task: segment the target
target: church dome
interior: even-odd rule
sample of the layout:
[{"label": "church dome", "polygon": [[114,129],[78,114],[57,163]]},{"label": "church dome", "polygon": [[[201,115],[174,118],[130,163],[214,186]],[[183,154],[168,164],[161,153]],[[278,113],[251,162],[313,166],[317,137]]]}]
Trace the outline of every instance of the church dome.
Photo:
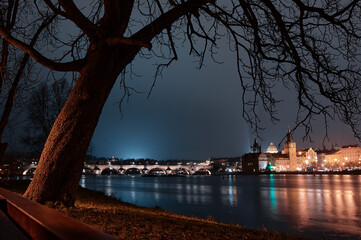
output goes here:
[{"label": "church dome", "polygon": [[275,146],[274,146],[273,142],[271,142],[269,147],[268,147],[266,152],[269,153],[278,153],[277,147]]}]

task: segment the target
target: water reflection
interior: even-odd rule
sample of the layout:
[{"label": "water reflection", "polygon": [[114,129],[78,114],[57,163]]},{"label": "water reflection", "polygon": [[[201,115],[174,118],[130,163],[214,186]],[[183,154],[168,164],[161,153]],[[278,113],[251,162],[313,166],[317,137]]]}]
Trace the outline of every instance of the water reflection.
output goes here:
[{"label": "water reflection", "polygon": [[[360,202],[360,194],[358,189],[361,185],[360,176],[337,176],[335,179],[334,176],[277,176],[277,181],[274,180],[274,176],[269,175],[269,197],[273,218],[277,218],[283,216],[287,216],[287,222],[291,223],[297,231],[301,233],[309,231],[317,226],[318,230],[314,230],[321,235],[323,231],[329,231],[331,236],[339,236],[346,237],[349,235],[358,235],[361,230],[360,206],[356,204]],[[283,187],[284,179],[287,179],[286,186],[288,187]],[[350,178],[356,179],[350,182]],[[354,239],[354,236],[349,237]]]},{"label": "water reflection", "polygon": [[236,178],[236,176],[234,175],[230,175],[226,178],[228,178],[228,187],[226,193],[226,195],[228,195],[229,204],[232,206],[238,205],[237,204],[238,200],[237,195],[237,188],[235,184]]},{"label": "water reflection", "polygon": [[112,186],[112,181],[111,181],[112,179],[110,175],[108,176],[106,176],[105,181],[105,189],[104,191],[106,195],[112,196],[113,194],[113,190],[114,190]]},{"label": "water reflection", "polygon": [[80,181],[80,186],[102,191],[109,195],[116,196],[124,201],[150,207],[156,206],[178,213],[197,216],[205,218],[211,215],[218,221],[243,225],[251,227],[263,227],[281,232],[300,234],[310,237],[340,238],[359,239],[359,232],[361,232],[361,176],[327,176],[299,175],[261,175],[259,176],[231,176],[223,177],[195,176],[179,178],[155,178],[104,176],[97,177],[85,176]]},{"label": "water reflection", "polygon": [[276,210],[277,204],[276,194],[274,184],[274,175],[272,174],[271,173],[269,181],[270,185],[270,193],[269,191],[271,206],[271,210],[273,214],[274,214]]}]

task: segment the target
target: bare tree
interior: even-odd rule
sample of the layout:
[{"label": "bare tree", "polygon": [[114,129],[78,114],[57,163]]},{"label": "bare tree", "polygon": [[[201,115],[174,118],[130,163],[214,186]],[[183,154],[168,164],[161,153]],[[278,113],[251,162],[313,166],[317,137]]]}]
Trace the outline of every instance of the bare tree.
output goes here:
[{"label": "bare tree", "polygon": [[243,116],[254,128],[259,129],[258,107],[262,107],[276,120],[275,107],[279,100],[274,97],[274,87],[280,85],[295,90],[298,96],[299,112],[296,127],[302,125],[309,131],[314,115],[322,115],[326,120],[336,117],[350,125],[356,136],[360,137],[360,130],[357,124],[360,116],[360,73],[359,69],[360,21],[361,17],[360,0],[341,1],[337,0],[233,0],[229,1],[201,0],[132,0],[114,1],[106,0],[77,6],[72,0],[44,0],[45,4],[40,7],[50,9],[60,16],[57,21],[72,22],[80,31],[79,35],[67,40],[63,39],[53,40],[62,43],[64,56],[53,60],[45,56],[47,49],[36,49],[14,37],[1,25],[0,34],[10,43],[28,53],[39,63],[52,70],[78,73],[75,86],[54,125],[45,144],[35,176],[24,196],[40,202],[49,201],[58,201],[67,205],[73,205],[75,192],[80,178],[86,151],[105,102],[117,78],[133,60],[137,54],[141,57],[160,56],[169,59],[156,69],[156,76],[178,58],[175,39],[183,35],[185,40],[189,42],[191,53],[199,57],[201,66],[206,56],[213,57],[218,50],[217,44],[221,38],[228,37],[229,46],[234,50],[243,92]]},{"label": "bare tree", "polygon": [[[2,160],[8,144],[1,141],[10,118],[11,113],[13,109],[15,101],[15,97],[18,90],[21,79],[25,78],[26,67],[29,62],[30,55],[19,50],[10,45],[8,41],[4,38],[0,38],[1,44],[0,81],[0,94],[5,98],[3,102],[1,102],[2,112],[0,120],[0,161]],[[30,47],[34,47],[38,41],[41,34],[48,25],[54,20],[55,16],[49,17],[42,16],[40,19],[33,19],[31,27],[27,26],[22,26],[22,22],[31,11],[31,6],[27,5],[26,1],[16,0],[0,1],[0,25],[9,33],[16,36],[22,35],[25,41],[27,41]]]},{"label": "bare tree", "polygon": [[24,131],[23,142],[32,152],[39,156],[44,146],[46,140],[56,119],[64,105],[68,97],[71,88],[65,78],[61,78],[63,79],[57,80],[50,84],[45,81],[41,82],[31,93],[26,107],[28,115]]}]

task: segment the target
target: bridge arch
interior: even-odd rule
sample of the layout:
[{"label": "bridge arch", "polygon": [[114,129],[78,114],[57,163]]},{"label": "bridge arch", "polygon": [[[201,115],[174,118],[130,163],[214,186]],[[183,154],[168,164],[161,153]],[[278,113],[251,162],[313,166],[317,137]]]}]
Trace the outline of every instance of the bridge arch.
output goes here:
[{"label": "bridge arch", "polygon": [[164,169],[160,168],[154,168],[150,170],[148,174],[151,175],[157,176],[161,176],[166,175],[166,171]]},{"label": "bridge arch", "polygon": [[141,172],[140,169],[133,167],[132,168],[128,168],[125,172],[125,174],[133,175],[137,175],[142,173]]},{"label": "bridge arch", "polygon": [[109,167],[110,168],[106,168],[102,170],[101,175],[118,175],[118,171],[116,169]]},{"label": "bridge arch", "polygon": [[193,174],[198,175],[211,175],[211,173],[208,169],[202,168],[200,169],[199,169]]},{"label": "bridge arch", "polygon": [[185,168],[179,168],[175,170],[174,171],[176,175],[190,175],[190,171]]}]

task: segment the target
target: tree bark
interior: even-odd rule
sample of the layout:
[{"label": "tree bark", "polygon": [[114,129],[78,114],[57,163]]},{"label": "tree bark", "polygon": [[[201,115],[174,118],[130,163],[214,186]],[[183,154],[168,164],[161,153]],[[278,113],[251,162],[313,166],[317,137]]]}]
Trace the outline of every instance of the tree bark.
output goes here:
[{"label": "tree bark", "polygon": [[86,151],[88,147],[102,110],[108,96],[118,76],[127,64],[132,61],[139,48],[123,50],[116,48],[112,48],[104,44],[98,44],[92,47],[88,54],[87,63],[82,69],[76,84],[63,108],[55,122],[46,142],[36,170],[35,175],[24,196],[35,201],[42,203],[49,201],[62,204],[66,206],[73,206],[75,199],[75,193],[79,183],[86,155]]}]

